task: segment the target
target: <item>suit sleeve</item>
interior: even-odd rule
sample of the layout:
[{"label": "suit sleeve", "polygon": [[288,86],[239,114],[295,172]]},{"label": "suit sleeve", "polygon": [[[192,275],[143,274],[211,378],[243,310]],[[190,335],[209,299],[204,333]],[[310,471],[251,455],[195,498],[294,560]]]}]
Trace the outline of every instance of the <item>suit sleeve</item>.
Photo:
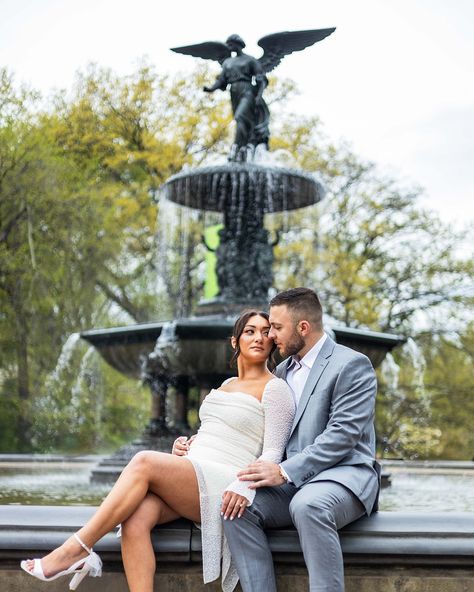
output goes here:
[{"label": "suit sleeve", "polygon": [[376,388],[376,377],[370,361],[364,356],[356,356],[348,361],[341,369],[334,385],[327,427],[314,441],[300,452],[280,464],[294,484],[299,488],[324,470],[338,464],[355,447],[368,423],[373,420],[375,404]]}]

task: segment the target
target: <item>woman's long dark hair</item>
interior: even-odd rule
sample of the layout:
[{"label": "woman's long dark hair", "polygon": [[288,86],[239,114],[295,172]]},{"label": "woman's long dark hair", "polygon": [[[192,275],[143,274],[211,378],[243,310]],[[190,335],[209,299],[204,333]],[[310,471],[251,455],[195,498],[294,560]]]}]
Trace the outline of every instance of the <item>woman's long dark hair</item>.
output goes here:
[{"label": "woman's long dark hair", "polygon": [[[249,319],[254,316],[260,316],[269,322],[269,315],[267,312],[259,310],[250,309],[242,312],[238,319],[236,321],[233,328],[232,335],[236,341],[236,346],[230,362],[231,367],[235,366],[240,353],[239,340]],[[270,352],[268,366],[272,372],[276,364],[273,356],[276,349],[276,347],[274,343]]]}]

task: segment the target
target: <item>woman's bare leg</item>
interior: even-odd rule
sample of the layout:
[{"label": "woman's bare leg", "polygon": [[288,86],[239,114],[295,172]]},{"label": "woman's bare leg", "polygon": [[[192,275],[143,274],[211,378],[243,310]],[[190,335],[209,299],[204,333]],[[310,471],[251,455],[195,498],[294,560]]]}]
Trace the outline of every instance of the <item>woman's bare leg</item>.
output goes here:
[{"label": "woman's bare leg", "polygon": [[122,555],[124,567],[130,592],[153,592],[153,583],[156,566],[155,555],[151,540],[151,531],[156,524],[163,524],[176,519],[180,516],[164,502],[154,494],[148,494],[132,516],[122,523]]},{"label": "woman's bare leg", "polygon": [[[165,453],[150,451],[138,452],[124,469],[112,489],[94,515],[78,532],[78,536],[90,548],[103,536],[132,515],[149,492],[155,493],[179,515],[197,522],[200,520],[199,491],[194,467],[188,459]],[[72,536],[65,543],[42,559],[42,566],[45,576],[50,577],[87,555]],[[33,570],[33,560],[27,567]]]}]

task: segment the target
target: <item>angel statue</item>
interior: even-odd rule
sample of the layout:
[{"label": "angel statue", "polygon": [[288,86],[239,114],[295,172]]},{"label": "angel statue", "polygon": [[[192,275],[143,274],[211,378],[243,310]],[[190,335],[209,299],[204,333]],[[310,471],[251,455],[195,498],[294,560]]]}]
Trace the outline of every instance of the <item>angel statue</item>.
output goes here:
[{"label": "angel statue", "polygon": [[263,55],[258,59],[244,53],[245,42],[238,34],[229,35],[225,43],[217,42],[205,42],[198,44],[173,48],[174,52],[201,58],[216,60],[222,65],[222,70],[213,85],[204,87],[204,92],[213,92],[219,89],[225,91],[230,84],[230,91],[233,116],[236,123],[236,133],[229,160],[245,160],[248,152],[252,153],[257,145],[262,144],[268,147],[269,135],[269,110],[263,98],[263,93],[268,83],[266,74],[274,69],[286,55],[302,50],[332,34],[335,28],[274,33],[261,38],[257,44],[264,49]]}]

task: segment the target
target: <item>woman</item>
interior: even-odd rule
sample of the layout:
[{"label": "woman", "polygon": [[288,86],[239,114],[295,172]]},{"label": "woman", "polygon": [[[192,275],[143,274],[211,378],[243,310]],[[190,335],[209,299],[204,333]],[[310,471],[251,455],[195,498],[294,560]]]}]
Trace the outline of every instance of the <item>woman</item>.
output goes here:
[{"label": "woman", "polygon": [[122,555],[130,592],[152,592],[155,567],[155,558],[149,533],[154,526],[183,517],[201,524],[203,547],[203,575],[206,583],[219,577],[222,557],[223,590],[230,591],[236,586],[237,576],[231,565],[230,555],[222,533],[221,514],[226,519],[239,518],[253,500],[254,492],[246,483],[235,480],[236,473],[258,457],[277,462],[281,460],[294,415],[294,404],[289,388],[284,381],[273,376],[266,365],[274,347],[269,335],[270,326],[267,313],[252,310],[244,312],[235,323],[231,342],[237,362],[238,377],[224,382],[219,389],[210,390],[200,409],[201,427],[191,443],[178,439],[174,447],[175,454],[147,451],[139,452],[124,469],[111,491],[91,519],[62,545],[42,559],[22,561],[21,567],[31,575],[46,582],[74,572],[69,588],[74,590],[86,575],[101,576],[101,561],[91,548],[94,544],[118,524],[122,523]]}]

